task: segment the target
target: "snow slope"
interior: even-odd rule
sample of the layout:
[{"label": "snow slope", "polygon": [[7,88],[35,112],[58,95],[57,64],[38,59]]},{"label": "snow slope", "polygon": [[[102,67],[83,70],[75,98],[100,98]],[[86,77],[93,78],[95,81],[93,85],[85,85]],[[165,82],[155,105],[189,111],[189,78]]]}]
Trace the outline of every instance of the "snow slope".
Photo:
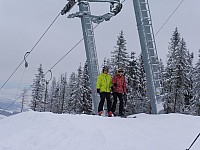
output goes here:
[{"label": "snow slope", "polygon": [[0,119],[2,119],[6,117],[6,116],[0,114]]},{"label": "snow slope", "polygon": [[[98,116],[78,115],[62,114],[42,113],[29,111],[27,112],[0,119],[0,150],[184,150],[188,148],[200,131],[200,117],[179,114],[159,115],[138,114],[136,118],[102,117]],[[199,138],[190,150],[200,150],[200,139]]]}]

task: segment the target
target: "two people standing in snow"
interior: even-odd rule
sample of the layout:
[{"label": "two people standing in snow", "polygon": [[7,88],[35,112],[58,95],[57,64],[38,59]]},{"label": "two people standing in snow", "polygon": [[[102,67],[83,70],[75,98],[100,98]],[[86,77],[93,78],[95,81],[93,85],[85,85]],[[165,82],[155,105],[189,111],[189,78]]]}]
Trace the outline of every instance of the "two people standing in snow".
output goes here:
[{"label": "two people standing in snow", "polygon": [[[98,108],[98,115],[102,115],[103,113],[103,106],[106,98],[107,102],[108,115],[109,117],[113,116],[114,113],[115,115],[116,103],[117,105],[117,100],[118,98],[120,102],[119,109],[119,115],[122,116],[124,115],[123,111],[124,111],[123,95],[124,94],[126,94],[126,81],[124,76],[123,75],[123,69],[121,68],[119,68],[117,72],[113,78],[108,74],[108,69],[107,67],[103,67],[102,73],[98,76],[96,85],[97,91],[100,95],[100,100]],[[111,100],[110,96],[111,94],[111,89],[112,89],[114,101],[112,105]]]}]

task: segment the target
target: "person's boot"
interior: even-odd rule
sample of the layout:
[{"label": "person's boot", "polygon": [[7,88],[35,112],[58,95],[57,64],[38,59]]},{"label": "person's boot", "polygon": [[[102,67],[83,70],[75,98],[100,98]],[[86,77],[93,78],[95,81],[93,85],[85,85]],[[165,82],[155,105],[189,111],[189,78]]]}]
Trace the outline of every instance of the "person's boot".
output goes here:
[{"label": "person's boot", "polygon": [[124,115],[124,113],[119,113],[119,116],[123,117]]},{"label": "person's boot", "polygon": [[113,115],[113,116],[117,116],[117,114],[113,112],[112,111]]},{"label": "person's boot", "polygon": [[101,111],[97,113],[99,114],[97,115],[102,116],[103,115],[103,111]]},{"label": "person's boot", "polygon": [[110,110],[108,113],[108,117],[112,117],[113,115],[113,114]]}]

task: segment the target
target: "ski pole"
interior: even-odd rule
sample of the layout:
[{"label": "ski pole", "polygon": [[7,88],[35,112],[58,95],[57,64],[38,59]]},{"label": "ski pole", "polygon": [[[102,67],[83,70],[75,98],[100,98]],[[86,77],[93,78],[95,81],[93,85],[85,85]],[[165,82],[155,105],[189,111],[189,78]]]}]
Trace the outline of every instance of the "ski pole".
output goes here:
[{"label": "ski pole", "polygon": [[200,135],[200,133],[199,133],[193,142],[188,149],[185,150],[190,150],[190,149],[196,141]]}]

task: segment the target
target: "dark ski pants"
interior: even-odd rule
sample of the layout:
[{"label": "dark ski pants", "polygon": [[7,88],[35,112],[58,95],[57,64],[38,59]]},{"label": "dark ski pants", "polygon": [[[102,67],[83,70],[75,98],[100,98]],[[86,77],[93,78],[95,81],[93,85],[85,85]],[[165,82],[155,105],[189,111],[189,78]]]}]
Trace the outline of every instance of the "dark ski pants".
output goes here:
[{"label": "dark ski pants", "polygon": [[122,115],[123,113],[123,106],[124,108],[123,103],[122,93],[119,93],[115,92],[114,91],[113,96],[114,101],[112,107],[112,112],[114,113],[116,109],[117,100],[118,98],[120,102],[119,107],[119,114]]},{"label": "dark ski pants", "polygon": [[106,98],[107,101],[107,106],[108,112],[111,111],[111,106],[110,93],[108,92],[101,92],[100,95],[100,100],[98,108],[98,112],[103,111],[103,108],[104,104]]}]

